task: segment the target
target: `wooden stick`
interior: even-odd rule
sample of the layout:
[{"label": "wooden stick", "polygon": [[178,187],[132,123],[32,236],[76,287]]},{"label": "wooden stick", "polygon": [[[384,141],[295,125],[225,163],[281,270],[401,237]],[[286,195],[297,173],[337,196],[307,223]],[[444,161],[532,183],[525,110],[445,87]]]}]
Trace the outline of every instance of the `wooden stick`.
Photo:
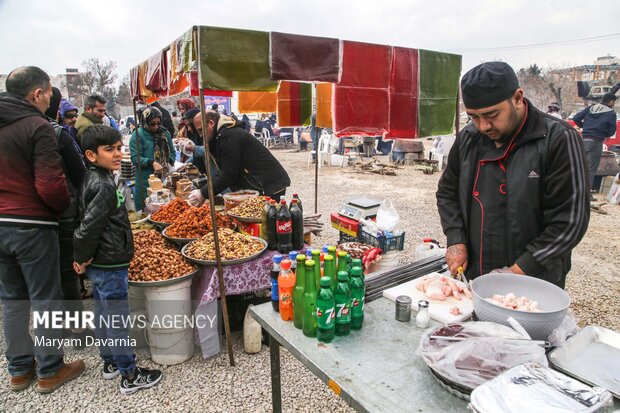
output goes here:
[{"label": "wooden stick", "polygon": [[217,271],[220,287],[220,297],[222,306],[222,310],[230,366],[235,366],[227,304],[225,287],[219,241],[217,221],[214,198],[212,176],[209,159],[210,158],[209,145],[207,133],[207,128],[206,111],[204,97],[204,90],[202,86],[202,78],[200,60],[201,62],[201,37],[197,27],[193,26],[193,46],[197,49],[195,54],[198,66],[198,74],[200,85],[199,91],[201,116],[203,125],[202,132],[204,145],[205,163],[205,167],[207,174],[207,182],[209,194],[209,200],[213,231],[214,236],[215,254],[217,267]]}]

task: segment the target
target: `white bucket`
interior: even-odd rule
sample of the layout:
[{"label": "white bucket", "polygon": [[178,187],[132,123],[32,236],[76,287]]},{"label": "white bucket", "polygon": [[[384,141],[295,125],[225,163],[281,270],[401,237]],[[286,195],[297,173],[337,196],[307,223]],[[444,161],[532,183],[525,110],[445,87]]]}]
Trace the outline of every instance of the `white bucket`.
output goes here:
[{"label": "white bucket", "polygon": [[445,248],[440,248],[437,244],[430,242],[426,242],[415,247],[415,261],[417,261],[426,258],[440,255],[445,254],[446,250]]},{"label": "white bucket", "polygon": [[132,319],[132,327],[130,328],[129,335],[130,339],[134,339],[136,343],[135,348],[144,348],[149,347],[145,337],[145,328],[141,328],[143,321],[144,323],[147,319],[146,309],[140,309],[138,310],[132,310],[130,314],[130,318]]},{"label": "white bucket", "polygon": [[191,288],[192,278],[177,283],[159,287],[155,286],[149,287],[143,287],[146,300],[146,308],[149,320],[152,321],[156,318],[160,320],[165,316],[185,316],[190,317],[192,313],[191,302]]},{"label": "white bucket", "polygon": [[129,285],[128,290],[128,298],[129,306],[131,311],[145,310],[146,308],[144,288],[131,285]]},{"label": "white bucket", "polygon": [[151,358],[155,363],[168,366],[182,363],[192,357],[194,353],[194,340],[193,329],[189,327],[177,329],[151,328],[147,326],[146,330],[148,339],[147,342],[150,348]]}]

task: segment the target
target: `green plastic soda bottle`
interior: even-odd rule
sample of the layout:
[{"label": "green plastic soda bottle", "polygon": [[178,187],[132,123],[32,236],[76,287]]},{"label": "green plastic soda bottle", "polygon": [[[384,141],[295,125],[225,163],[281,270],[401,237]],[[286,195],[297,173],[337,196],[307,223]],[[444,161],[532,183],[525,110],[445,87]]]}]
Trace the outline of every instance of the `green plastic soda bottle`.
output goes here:
[{"label": "green plastic soda bottle", "polygon": [[344,251],[339,251],[338,254],[337,272],[339,272],[344,271],[348,273],[347,264],[347,253]]},{"label": "green plastic soda bottle", "polygon": [[351,291],[348,282],[348,273],[345,271],[338,271],[338,281],[335,292],[336,324],[335,329],[335,334],[339,336],[348,335],[350,331],[351,321],[350,304],[351,306]]},{"label": "green plastic soda bottle", "polygon": [[315,268],[317,265],[314,260],[305,260],[305,281],[304,292],[302,300],[303,311],[302,320],[302,327],[304,335],[315,338],[317,330],[316,304],[317,294],[315,280]]},{"label": "green plastic soda bottle", "polygon": [[358,266],[351,268],[351,277],[349,280],[349,284],[351,291],[351,328],[355,330],[361,330],[364,318],[364,308],[365,288],[364,283],[362,280],[362,268]]},{"label": "green plastic soda bottle", "polygon": [[336,246],[328,246],[328,254],[332,256],[334,259],[334,265],[336,265],[337,259],[337,255]]},{"label": "green plastic soda bottle", "polygon": [[362,281],[365,281],[365,276],[363,272],[363,269],[362,260],[358,258],[356,258],[352,260],[351,265],[352,268],[357,267],[358,267],[362,268],[362,272],[361,277],[362,277]]},{"label": "green plastic soda bottle", "polygon": [[334,258],[330,255],[329,255],[324,258],[324,276],[329,278],[331,283],[331,288],[333,292],[336,287],[337,282],[335,266],[335,262]]},{"label": "green plastic soda bottle", "polygon": [[296,258],[297,265],[296,282],[295,287],[293,291],[293,298],[294,326],[299,329],[302,329],[303,325],[302,323],[303,315],[303,306],[302,302],[305,289],[305,266],[306,256],[303,254],[298,254]]},{"label": "green plastic soda bottle", "polygon": [[320,256],[321,254],[321,250],[317,249],[313,249],[312,252],[312,259],[315,263],[314,269],[314,273],[315,277],[314,278],[316,291],[318,291],[320,288],[321,268],[321,264],[320,266],[321,260]]},{"label": "green plastic soda bottle", "polygon": [[317,325],[317,339],[322,342],[328,343],[332,341],[335,335],[335,299],[331,287],[331,279],[326,276],[321,278],[321,289],[318,293],[316,303]]}]

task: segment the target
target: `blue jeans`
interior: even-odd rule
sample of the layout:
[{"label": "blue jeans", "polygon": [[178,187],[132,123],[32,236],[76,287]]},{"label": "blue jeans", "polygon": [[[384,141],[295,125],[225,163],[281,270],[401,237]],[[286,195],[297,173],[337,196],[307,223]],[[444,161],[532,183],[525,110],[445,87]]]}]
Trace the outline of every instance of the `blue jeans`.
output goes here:
[{"label": "blue jeans", "polygon": [[[123,323],[129,319],[130,313],[128,301],[128,269],[114,269],[106,270],[97,268],[87,267],[86,274],[92,285],[95,304],[95,335],[98,340],[113,340],[114,345],[104,343],[99,347],[100,355],[105,362],[109,363],[114,362],[123,376],[132,375],[135,368],[135,358],[134,349],[128,344],[129,326]],[[107,324],[103,323],[101,319],[108,320]]]},{"label": "blue jeans", "polygon": [[601,160],[603,147],[603,141],[585,138],[584,137],[583,142],[584,146],[588,165],[590,190],[592,189],[595,176],[599,166]]},{"label": "blue jeans", "polygon": [[[13,376],[23,375],[32,369],[33,357],[37,362],[37,375],[42,378],[52,376],[63,364],[63,350],[53,346],[35,345],[29,331],[30,309],[41,312],[62,310],[62,295],[59,265],[59,256],[58,233],[56,229],[26,228],[0,226],[0,298],[3,304],[3,325],[5,344],[5,352],[8,362],[8,371]],[[62,329],[37,327],[33,332],[37,339],[61,339]]]}]

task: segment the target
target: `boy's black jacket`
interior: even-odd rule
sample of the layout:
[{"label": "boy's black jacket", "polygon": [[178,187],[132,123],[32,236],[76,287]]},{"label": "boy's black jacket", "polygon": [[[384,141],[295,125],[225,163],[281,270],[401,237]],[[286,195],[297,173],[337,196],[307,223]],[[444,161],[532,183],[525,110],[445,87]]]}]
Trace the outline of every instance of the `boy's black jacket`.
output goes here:
[{"label": "boy's black jacket", "polygon": [[80,224],[74,233],[74,260],[81,264],[93,258],[92,266],[103,268],[124,268],[128,267],[134,253],[132,232],[126,209],[121,197],[117,193],[116,187],[109,171],[96,167],[91,166],[85,176],[81,189],[78,203]]}]

